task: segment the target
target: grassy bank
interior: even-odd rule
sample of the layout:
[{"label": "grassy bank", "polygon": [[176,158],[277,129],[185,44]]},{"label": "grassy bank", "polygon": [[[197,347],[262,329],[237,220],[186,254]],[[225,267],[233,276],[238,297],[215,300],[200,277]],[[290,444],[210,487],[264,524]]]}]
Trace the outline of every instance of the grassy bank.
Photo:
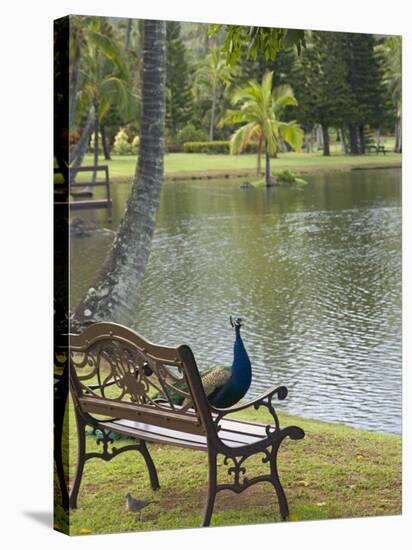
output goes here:
[{"label": "grassy bank", "polygon": [[[279,453],[279,471],[289,501],[291,521],[400,514],[401,510],[401,436],[374,433],[343,426],[281,415],[281,425],[297,424],[305,430],[306,436],[303,441],[284,441]],[[71,534],[81,534],[193,527],[199,526],[206,497],[207,483],[207,458],[206,453],[152,444],[150,450],[158,471],[161,489],[154,493],[150,489],[147,472],[142,459],[137,453],[127,452],[108,463],[101,460],[90,460],[86,465],[78,502],[78,509],[71,512]],[[261,482],[239,495],[225,490],[217,496],[212,526],[252,524],[279,521],[278,505],[272,486]],[[125,493],[130,492],[137,498],[158,500],[143,510],[140,517],[125,511]],[[70,417],[70,476],[73,477],[76,455],[76,435],[72,411]],[[268,466],[262,463],[259,456],[247,463],[249,475],[266,472]],[[265,421],[266,417],[259,411],[250,410],[239,415],[246,418]],[[220,462],[218,478],[224,480],[227,468]],[[56,522],[58,528],[63,529],[64,519],[58,514]],[[98,449],[93,439],[88,437],[88,449]],[[115,442],[119,447],[124,442]]]},{"label": "grassy bank", "polygon": [[[238,156],[176,153],[165,155],[165,172],[166,180],[176,180],[203,178],[243,177],[256,178],[256,154],[247,154]],[[399,167],[401,163],[401,155],[392,152],[385,155],[372,153],[367,155],[353,156],[336,154],[330,157],[324,157],[319,153],[288,153],[280,154],[278,158],[272,160],[271,165],[272,171],[287,169],[299,174],[305,174],[322,171],[337,171],[371,167]],[[128,180],[133,177],[137,159],[133,156],[113,156],[111,161],[100,160],[101,163],[108,163],[111,180]],[[84,161],[84,165],[92,165],[92,156],[88,155]]]}]

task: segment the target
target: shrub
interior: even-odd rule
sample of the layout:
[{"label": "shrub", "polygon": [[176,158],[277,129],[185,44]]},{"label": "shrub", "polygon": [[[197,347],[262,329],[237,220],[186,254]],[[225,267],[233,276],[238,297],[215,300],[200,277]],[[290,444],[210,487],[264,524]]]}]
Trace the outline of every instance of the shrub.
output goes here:
[{"label": "shrub", "polygon": [[131,146],[133,155],[134,154],[137,154],[139,150],[140,140],[139,136],[137,135],[133,138]]},{"label": "shrub", "polygon": [[295,175],[291,172],[288,170],[284,170],[280,172],[276,174],[275,174],[278,178],[281,183],[291,185],[295,183]]},{"label": "shrub", "polygon": [[[183,143],[183,151],[186,153],[195,153],[218,154],[230,154],[230,141],[191,141]],[[257,143],[249,143],[245,149],[244,153],[257,153],[258,145]],[[168,147],[169,151],[170,151],[170,146]]]},{"label": "shrub", "polygon": [[[95,136],[95,132],[92,132],[89,143],[89,152],[94,152]],[[102,138],[100,131],[98,134],[98,141],[99,139],[98,147],[99,153],[103,153]]]},{"label": "shrub", "polygon": [[116,135],[114,141],[113,149],[113,153],[117,155],[129,155],[133,153],[133,147],[131,143],[127,140],[129,139],[125,129],[121,128]]},{"label": "shrub", "polygon": [[189,153],[195,153],[218,154],[230,154],[230,145],[228,141],[207,141],[205,142],[188,142],[184,143],[183,148],[184,152]]},{"label": "shrub", "polygon": [[176,143],[167,143],[166,148],[167,153],[178,153],[183,152],[183,145]]},{"label": "shrub", "polygon": [[176,144],[182,145],[187,142],[202,142],[206,141],[207,137],[206,133],[203,130],[195,128],[195,127],[191,122],[185,126],[177,133],[176,140]]},{"label": "shrub", "polygon": [[292,186],[302,187],[307,185],[307,181],[302,178],[298,177],[289,170],[284,170],[274,174],[278,179],[279,185]]}]

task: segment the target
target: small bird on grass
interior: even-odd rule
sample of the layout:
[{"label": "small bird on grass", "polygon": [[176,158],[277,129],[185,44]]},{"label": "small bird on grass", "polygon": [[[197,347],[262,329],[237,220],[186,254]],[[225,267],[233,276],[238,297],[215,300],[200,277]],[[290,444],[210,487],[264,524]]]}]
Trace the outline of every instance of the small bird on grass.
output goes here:
[{"label": "small bird on grass", "polygon": [[128,492],[125,496],[126,502],[126,510],[130,512],[141,512],[141,510],[147,506],[152,503],[158,503],[159,501],[152,500],[146,501],[148,500],[138,500],[132,497],[133,496],[129,493]]}]

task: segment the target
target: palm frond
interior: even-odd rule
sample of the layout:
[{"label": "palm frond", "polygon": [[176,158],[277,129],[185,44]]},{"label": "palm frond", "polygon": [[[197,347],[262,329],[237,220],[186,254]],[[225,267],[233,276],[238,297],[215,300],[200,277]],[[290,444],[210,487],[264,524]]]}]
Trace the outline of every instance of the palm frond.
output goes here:
[{"label": "palm frond", "polygon": [[301,127],[297,123],[295,120],[290,122],[283,122],[279,123],[279,131],[282,138],[285,141],[295,149],[295,151],[300,151],[301,149],[304,133]]},{"label": "palm frond", "polygon": [[230,154],[240,154],[243,150],[242,145],[244,146],[245,141],[245,137],[250,131],[253,126],[253,123],[248,123],[235,131],[232,136],[230,140]]}]

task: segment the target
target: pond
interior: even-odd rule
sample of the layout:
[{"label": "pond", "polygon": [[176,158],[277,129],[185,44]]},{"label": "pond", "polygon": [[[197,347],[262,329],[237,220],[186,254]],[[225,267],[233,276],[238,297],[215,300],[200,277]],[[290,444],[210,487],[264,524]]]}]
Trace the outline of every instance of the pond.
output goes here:
[{"label": "pond", "polygon": [[[395,169],[320,174],[307,177],[309,185],[301,190],[284,188],[240,190],[240,180],[170,183],[164,185],[154,241],[142,288],[142,298],[133,327],[149,340],[170,345],[188,343],[193,349],[200,369],[231,362],[233,349],[233,330],[229,324],[229,314],[239,315],[244,319],[243,338],[252,361],[253,381],[247,397],[254,397],[272,384],[285,384],[290,396],[278,408],[298,415],[392,433],[401,433],[401,171]],[[91,236],[71,238],[71,296],[73,305],[93,281],[113,238],[113,232],[99,231]],[[121,218],[129,187],[126,183],[113,186],[114,210],[113,230]],[[108,228],[106,211],[73,212],[102,226]]]}]

